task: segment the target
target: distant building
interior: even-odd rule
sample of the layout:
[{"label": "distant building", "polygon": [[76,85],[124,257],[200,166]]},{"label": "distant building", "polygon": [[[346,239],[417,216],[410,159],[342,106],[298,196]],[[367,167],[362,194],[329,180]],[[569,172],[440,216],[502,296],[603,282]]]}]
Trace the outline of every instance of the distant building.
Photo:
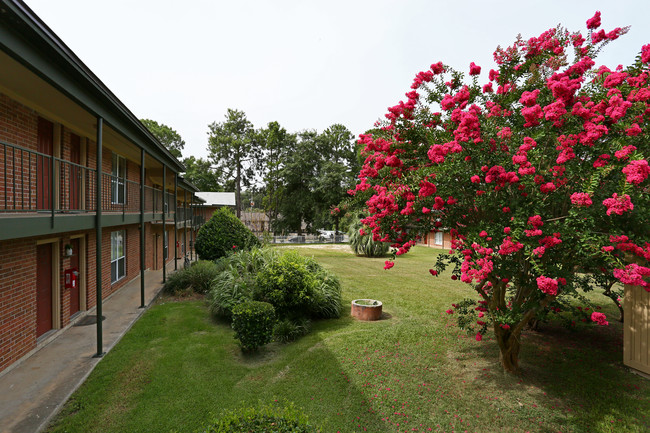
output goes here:
[{"label": "distant building", "polygon": [[216,210],[222,207],[228,207],[234,209],[236,205],[235,192],[196,192],[195,194],[199,203],[194,205],[194,213],[197,225],[202,225],[210,219]]},{"label": "distant building", "polygon": [[451,237],[450,233],[441,231],[432,231],[423,236],[418,243],[418,245],[428,246],[428,247],[451,250]]},{"label": "distant building", "polygon": [[242,211],[241,216],[241,220],[244,224],[247,227],[259,238],[266,232],[270,232],[269,217],[263,212],[246,212]]}]

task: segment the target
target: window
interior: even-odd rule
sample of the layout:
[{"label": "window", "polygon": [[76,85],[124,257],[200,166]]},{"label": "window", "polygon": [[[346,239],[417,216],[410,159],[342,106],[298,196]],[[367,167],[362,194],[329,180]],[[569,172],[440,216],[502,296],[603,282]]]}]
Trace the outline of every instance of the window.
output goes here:
[{"label": "window", "polygon": [[434,240],[434,244],[437,245],[443,245],[443,233],[439,231],[437,232],[435,232]]},{"label": "window", "polygon": [[112,175],[111,180],[112,188],[112,204],[125,204],[125,192],[126,164],[126,159],[114,153],[112,154]]},{"label": "window", "polygon": [[111,233],[111,282],[114,283],[125,277],[125,263],[124,230],[122,230]]}]

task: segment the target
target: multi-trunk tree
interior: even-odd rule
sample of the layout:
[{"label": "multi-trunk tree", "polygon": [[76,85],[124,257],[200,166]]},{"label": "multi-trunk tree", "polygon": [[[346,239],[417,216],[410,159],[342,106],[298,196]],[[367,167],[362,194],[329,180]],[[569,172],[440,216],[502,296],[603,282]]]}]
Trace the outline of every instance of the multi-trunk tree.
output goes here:
[{"label": "multi-trunk tree", "polygon": [[[398,256],[408,251],[418,236],[433,229],[451,231],[453,255],[443,256],[429,272],[436,276],[450,264],[455,264],[451,278],[460,278],[478,294],[478,300],[461,302],[447,312],[458,314],[461,326],[472,328],[478,341],[490,325],[500,349],[502,365],[506,371],[517,372],[522,329],[544,313],[571,314],[570,300],[588,286],[591,272],[598,270],[623,283],[639,285],[649,290],[650,228],[649,166],[650,140],[650,44],[642,47],[641,53],[629,67],[597,67],[594,59],[602,47],[625,33],[628,28],[600,29],[600,12],[587,21],[587,35],[557,27],[526,40],[518,38],[512,46],[495,50],[496,68],[489,71],[489,81],[479,84],[480,66],[470,63],[468,83],[462,74],[439,62],[417,74],[405,101],[388,109],[387,120],[376,134],[361,135],[366,158],[354,193],[365,200],[371,215],[363,221],[376,240],[392,241]],[[604,315],[596,310],[589,317],[598,324],[608,324]]]}]

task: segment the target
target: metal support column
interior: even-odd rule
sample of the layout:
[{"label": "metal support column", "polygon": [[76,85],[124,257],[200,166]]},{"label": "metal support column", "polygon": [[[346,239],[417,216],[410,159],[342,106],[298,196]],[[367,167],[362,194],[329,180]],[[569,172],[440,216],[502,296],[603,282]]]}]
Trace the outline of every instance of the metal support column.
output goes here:
[{"label": "metal support column", "polygon": [[145,250],[146,252],[145,243],[145,159],[146,153],[143,148],[141,151],[141,167],[140,174],[141,178],[140,187],[140,272],[141,282],[140,280],[141,303],[140,308],[145,308]]},{"label": "metal support column", "polygon": [[103,118],[99,117],[97,120],[97,135],[96,139],[97,143],[97,172],[96,201],[96,311],[97,319],[96,323],[97,335],[97,351],[94,357],[102,357],[105,353],[103,349],[102,310],[102,216],[102,180],[103,127]]},{"label": "metal support column", "polygon": [[163,175],[162,198],[162,217],[163,239],[163,263],[162,267],[163,271],[163,278],[162,282],[165,283],[166,281],[166,263],[168,252],[168,241],[166,233],[166,197],[166,167],[163,163]]},{"label": "metal support column", "polygon": [[178,190],[177,192],[178,184],[178,174],[174,172],[174,207],[175,205],[174,212],[174,271],[178,270],[177,262],[178,258],[177,254],[178,248],[178,237],[177,233],[178,223]]}]

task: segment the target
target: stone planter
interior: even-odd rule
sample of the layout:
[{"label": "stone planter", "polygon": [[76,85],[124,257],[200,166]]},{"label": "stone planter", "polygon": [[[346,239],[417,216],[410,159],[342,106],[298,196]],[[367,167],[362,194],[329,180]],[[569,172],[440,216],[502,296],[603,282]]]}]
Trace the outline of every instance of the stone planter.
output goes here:
[{"label": "stone planter", "polygon": [[351,306],[351,316],[356,318],[360,320],[368,321],[372,321],[379,320],[382,314],[382,302],[377,300],[369,299],[358,299],[352,301]]}]

